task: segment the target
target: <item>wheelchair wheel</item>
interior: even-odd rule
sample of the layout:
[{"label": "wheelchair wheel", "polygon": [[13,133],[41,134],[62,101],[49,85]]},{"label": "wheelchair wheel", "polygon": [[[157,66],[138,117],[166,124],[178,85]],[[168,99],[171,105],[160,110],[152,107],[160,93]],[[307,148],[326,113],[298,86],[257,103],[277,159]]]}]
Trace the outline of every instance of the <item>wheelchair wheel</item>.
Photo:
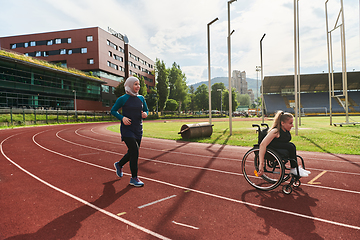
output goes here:
[{"label": "wheelchair wheel", "polygon": [[[290,179],[291,175],[290,172],[290,168],[291,168],[289,164],[288,169],[284,163],[285,167],[285,173],[284,177],[283,182],[285,182]],[[304,161],[302,157],[298,155],[296,155],[298,164],[300,161],[304,167]],[[300,186],[300,184],[298,186],[292,185],[296,187]]]},{"label": "wheelchair wheel", "polygon": [[268,191],[274,189],[282,183],[284,176],[284,165],[281,160],[276,153],[268,149],[267,150],[265,156],[265,161],[264,174],[260,177],[255,176],[254,170],[259,171],[259,148],[251,148],[244,156],[242,162],[242,171],[245,178],[248,183],[252,186],[260,190]]},{"label": "wheelchair wheel", "polygon": [[282,188],[283,193],[287,194],[287,195],[291,194],[292,190],[292,188],[290,184],[286,184],[288,185],[284,185]]},{"label": "wheelchair wheel", "polygon": [[292,183],[293,187],[299,187],[301,184],[300,180],[298,179],[296,180]]}]

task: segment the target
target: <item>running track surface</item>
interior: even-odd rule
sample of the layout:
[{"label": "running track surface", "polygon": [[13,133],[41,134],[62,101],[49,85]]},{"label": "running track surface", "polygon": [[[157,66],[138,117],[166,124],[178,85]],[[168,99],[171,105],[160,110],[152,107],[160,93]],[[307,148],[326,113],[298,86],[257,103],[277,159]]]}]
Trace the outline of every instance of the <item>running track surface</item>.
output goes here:
[{"label": "running track surface", "polygon": [[260,239],[358,239],[360,235],[360,161],[359,156],[326,154],[309,152],[299,152],[306,162],[306,167],[313,173],[307,178],[301,178],[302,185],[290,195],[283,194],[280,187],[272,191],[264,192],[252,188],[245,180],[241,173],[241,160],[248,147],[239,147],[144,138],[141,145],[139,163],[139,177],[146,185],[140,189],[128,185],[130,177],[128,164],[124,168],[125,175],[121,180],[116,176],[113,164],[121,158],[126,151],[126,146],[120,140],[119,135],[105,129],[114,123],[82,124],[11,129],[0,131],[1,150],[0,159],[0,239]]}]

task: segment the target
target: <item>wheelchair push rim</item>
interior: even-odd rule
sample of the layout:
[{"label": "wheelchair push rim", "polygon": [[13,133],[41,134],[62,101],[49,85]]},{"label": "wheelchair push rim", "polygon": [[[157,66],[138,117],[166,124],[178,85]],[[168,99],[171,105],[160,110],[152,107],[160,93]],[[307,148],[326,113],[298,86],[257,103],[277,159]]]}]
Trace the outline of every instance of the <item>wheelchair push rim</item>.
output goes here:
[{"label": "wheelchair push rim", "polygon": [[285,172],[285,167],[279,156],[274,152],[268,149],[267,150],[265,156],[265,169],[264,174],[260,177],[255,176],[254,170],[259,171],[259,148],[251,148],[244,156],[242,162],[242,171],[244,176],[246,180],[249,184],[257,189],[266,191],[274,189],[280,185],[283,181]]}]

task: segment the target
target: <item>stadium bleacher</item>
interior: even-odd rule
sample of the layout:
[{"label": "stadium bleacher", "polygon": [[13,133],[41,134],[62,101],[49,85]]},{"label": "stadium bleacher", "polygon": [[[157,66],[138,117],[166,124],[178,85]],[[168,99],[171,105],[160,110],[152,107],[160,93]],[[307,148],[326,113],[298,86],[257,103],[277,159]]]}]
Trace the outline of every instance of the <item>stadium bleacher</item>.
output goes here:
[{"label": "stadium bleacher", "polygon": [[[301,107],[301,112],[303,112],[307,115],[323,115],[330,112],[329,98],[328,75],[326,72],[321,74],[313,74],[301,75],[301,93],[300,97]],[[294,85],[294,75],[289,75],[287,76],[272,76],[264,78],[264,98],[266,114],[271,115],[278,110],[281,110],[294,113],[293,107],[295,103],[295,97],[293,93]],[[350,114],[360,114],[360,72],[348,72],[347,76],[348,88],[348,101],[349,105],[348,110]],[[334,97],[331,98],[332,110],[333,113],[339,114],[346,113],[340,101],[345,101],[345,97],[339,97],[340,99]],[[342,94],[342,80],[341,73],[334,73],[334,80],[336,95]]]},{"label": "stadium bleacher", "polygon": [[[305,114],[322,114],[329,113],[330,108],[329,103],[329,94],[326,92],[319,93],[301,93],[301,107],[304,111]],[[271,94],[267,95],[264,95],[265,107],[268,114],[272,114],[278,110],[281,110],[294,113],[294,109],[291,107],[290,103],[295,101],[294,99],[294,95],[281,96],[281,94]],[[349,92],[348,96],[349,100],[349,113],[360,113],[360,91],[356,92]],[[333,113],[343,113],[344,109],[335,98],[332,98],[332,109]],[[350,104],[353,102],[354,104]]]}]

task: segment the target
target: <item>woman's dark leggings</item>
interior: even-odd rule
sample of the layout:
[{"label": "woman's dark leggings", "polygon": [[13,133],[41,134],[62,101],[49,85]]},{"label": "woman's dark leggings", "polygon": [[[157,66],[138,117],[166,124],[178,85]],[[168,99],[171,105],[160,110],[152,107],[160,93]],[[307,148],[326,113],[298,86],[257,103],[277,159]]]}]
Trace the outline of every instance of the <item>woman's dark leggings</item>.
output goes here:
[{"label": "woman's dark leggings", "polygon": [[129,161],[131,173],[133,178],[137,177],[138,169],[138,161],[139,151],[141,140],[142,139],[137,139],[129,137],[123,137],[123,140],[128,148],[128,150],[127,152],[119,162],[120,167],[121,166],[124,166]]},{"label": "woman's dark leggings", "polygon": [[291,168],[293,168],[297,167],[297,163],[296,152],[296,146],[291,142],[287,142],[289,143],[273,144],[272,144],[268,146],[275,149],[284,149],[288,151],[289,153],[289,157],[290,159],[294,159],[296,162],[292,161],[290,161]]}]

